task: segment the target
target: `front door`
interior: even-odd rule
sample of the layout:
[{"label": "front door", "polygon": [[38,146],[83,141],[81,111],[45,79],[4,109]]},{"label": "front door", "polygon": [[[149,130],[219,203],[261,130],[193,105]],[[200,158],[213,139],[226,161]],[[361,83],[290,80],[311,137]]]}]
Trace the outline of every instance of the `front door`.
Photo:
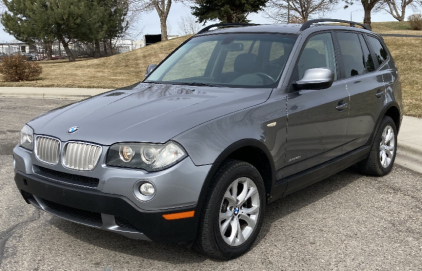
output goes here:
[{"label": "front door", "polygon": [[[349,95],[346,89],[344,82],[337,80],[338,73],[332,35],[331,31],[312,35],[307,42],[296,65],[292,82],[302,78],[306,70],[313,68],[330,68],[335,74],[335,81],[331,87],[323,90],[304,90],[296,91],[292,89],[288,95],[287,107],[288,113],[287,143],[286,158],[286,167],[282,169],[284,178],[288,177],[315,166],[341,155],[342,145],[346,144],[345,137],[347,129],[349,106]],[[288,191],[296,190],[305,185],[297,182],[288,183]]]}]

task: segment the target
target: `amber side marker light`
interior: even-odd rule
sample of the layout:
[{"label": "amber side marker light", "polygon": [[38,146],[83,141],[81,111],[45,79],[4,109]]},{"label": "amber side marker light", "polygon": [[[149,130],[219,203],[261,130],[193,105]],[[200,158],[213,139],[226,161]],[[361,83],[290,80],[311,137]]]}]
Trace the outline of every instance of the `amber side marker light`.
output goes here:
[{"label": "amber side marker light", "polygon": [[170,214],[166,214],[162,216],[167,220],[174,220],[188,218],[194,217],[194,215],[195,211],[187,211],[189,212],[185,212]]}]

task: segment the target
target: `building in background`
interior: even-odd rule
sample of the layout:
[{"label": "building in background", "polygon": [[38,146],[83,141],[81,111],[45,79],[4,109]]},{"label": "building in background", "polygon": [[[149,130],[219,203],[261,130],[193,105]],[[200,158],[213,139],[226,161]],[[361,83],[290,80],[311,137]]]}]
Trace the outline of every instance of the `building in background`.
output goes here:
[{"label": "building in background", "polygon": [[[43,43],[30,44],[17,41],[12,42],[0,43],[0,55],[26,54],[30,54],[34,56],[33,59],[41,60],[46,58],[46,49]],[[110,46],[113,46],[113,54],[117,54],[129,52],[161,41],[161,34],[149,34],[144,36],[142,40],[122,39],[113,40]],[[91,57],[92,55],[93,48],[92,44],[78,42],[72,43],[69,43],[69,49],[79,57]],[[53,59],[66,58],[66,53],[62,46],[59,42],[52,42],[52,53]],[[169,35],[169,39],[177,38],[177,35]],[[103,46],[100,47],[103,51]]]}]

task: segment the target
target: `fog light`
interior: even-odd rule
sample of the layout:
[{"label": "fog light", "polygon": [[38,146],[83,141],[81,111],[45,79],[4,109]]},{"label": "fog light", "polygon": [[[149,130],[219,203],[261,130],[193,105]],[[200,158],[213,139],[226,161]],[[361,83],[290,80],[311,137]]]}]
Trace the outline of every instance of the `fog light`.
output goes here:
[{"label": "fog light", "polygon": [[142,195],[150,197],[151,196],[155,194],[155,190],[154,186],[150,183],[146,182],[147,183],[143,183],[140,187],[139,190]]}]

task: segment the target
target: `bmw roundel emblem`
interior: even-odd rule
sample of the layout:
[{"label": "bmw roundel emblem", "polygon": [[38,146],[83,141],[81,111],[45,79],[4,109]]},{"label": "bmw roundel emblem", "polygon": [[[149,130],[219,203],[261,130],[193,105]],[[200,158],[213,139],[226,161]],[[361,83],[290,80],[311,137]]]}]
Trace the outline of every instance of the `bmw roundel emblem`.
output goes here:
[{"label": "bmw roundel emblem", "polygon": [[74,132],[78,131],[79,128],[76,126],[72,127],[68,130],[68,133],[72,134],[70,133],[76,133]]}]

